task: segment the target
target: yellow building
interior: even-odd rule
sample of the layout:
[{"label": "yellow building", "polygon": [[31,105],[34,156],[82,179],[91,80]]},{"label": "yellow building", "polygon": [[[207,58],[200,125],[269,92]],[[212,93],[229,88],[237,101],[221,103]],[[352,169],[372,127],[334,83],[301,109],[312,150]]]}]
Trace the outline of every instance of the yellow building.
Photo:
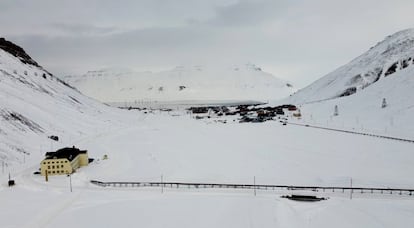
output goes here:
[{"label": "yellow building", "polygon": [[47,152],[44,159],[41,163],[41,175],[45,176],[46,174],[51,175],[56,175],[71,174],[77,169],[82,166],[87,166],[89,162],[88,153],[87,155],[87,150],[80,150],[74,147],[71,148],[69,147],[67,148],[60,149],[55,152]]}]

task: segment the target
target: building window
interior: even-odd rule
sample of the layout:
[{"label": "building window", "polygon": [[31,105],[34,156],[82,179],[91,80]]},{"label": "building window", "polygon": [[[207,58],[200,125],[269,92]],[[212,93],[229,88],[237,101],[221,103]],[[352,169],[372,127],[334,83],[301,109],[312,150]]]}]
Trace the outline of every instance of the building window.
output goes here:
[{"label": "building window", "polygon": [[53,175],[55,172],[56,171],[52,171]]},{"label": "building window", "polygon": [[48,170],[47,173],[50,174],[52,172]]},{"label": "building window", "polygon": [[51,169],[49,164],[48,169]]},{"label": "building window", "polygon": [[61,168],[65,167],[63,166],[65,165],[61,165]]},{"label": "building window", "polygon": [[50,161],[46,162],[49,164],[50,164]]}]

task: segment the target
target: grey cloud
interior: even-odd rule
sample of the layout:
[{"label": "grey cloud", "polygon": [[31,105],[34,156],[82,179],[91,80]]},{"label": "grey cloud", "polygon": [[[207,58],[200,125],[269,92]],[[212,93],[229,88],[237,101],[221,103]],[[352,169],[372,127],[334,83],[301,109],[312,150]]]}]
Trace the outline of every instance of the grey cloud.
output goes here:
[{"label": "grey cloud", "polygon": [[215,8],[216,12],[216,17],[207,22],[213,25],[230,26],[256,26],[259,24],[269,22],[282,17],[282,14],[284,14],[289,6],[294,4],[293,1],[283,1],[261,0],[252,1],[248,0],[242,0],[230,5],[217,7]]},{"label": "grey cloud", "polygon": [[64,34],[61,35],[74,36],[101,36],[110,35],[118,33],[122,33],[125,29],[114,27],[106,27],[90,25],[82,24],[74,24],[60,23],[56,23],[51,25],[52,28],[56,30],[60,31]]},{"label": "grey cloud", "polygon": [[242,64],[246,62],[252,62],[273,73],[277,76],[292,80],[296,85],[303,86],[355,57],[386,36],[399,30],[414,26],[413,1],[357,0],[341,1],[317,0],[313,1],[239,0],[147,0],[141,1],[87,0],[57,1],[53,0],[25,1],[21,0],[5,0],[0,3],[0,8],[7,7],[0,15],[1,33],[25,48],[37,61],[53,72],[59,74],[82,73],[89,70],[105,66],[124,66],[148,70],[172,67],[176,65],[201,64]]}]

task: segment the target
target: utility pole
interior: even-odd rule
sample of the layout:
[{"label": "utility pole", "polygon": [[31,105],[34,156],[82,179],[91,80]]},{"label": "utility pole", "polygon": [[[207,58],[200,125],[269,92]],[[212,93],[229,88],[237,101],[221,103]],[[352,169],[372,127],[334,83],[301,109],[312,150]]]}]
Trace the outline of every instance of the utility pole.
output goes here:
[{"label": "utility pole", "polygon": [[338,111],[338,107],[339,106],[335,105],[334,110],[334,116],[338,116],[339,115]]},{"label": "utility pole", "polygon": [[387,105],[386,98],[383,98],[381,108],[383,108],[387,107]]},{"label": "utility pole", "polygon": [[70,192],[72,192],[72,187],[71,174],[68,174],[69,178],[70,188]]},{"label": "utility pole", "polygon": [[161,191],[162,195],[164,191],[163,176],[164,175],[161,175]]},{"label": "utility pole", "polygon": [[254,175],[254,186],[253,184],[254,192],[254,196],[256,196],[256,179]]}]

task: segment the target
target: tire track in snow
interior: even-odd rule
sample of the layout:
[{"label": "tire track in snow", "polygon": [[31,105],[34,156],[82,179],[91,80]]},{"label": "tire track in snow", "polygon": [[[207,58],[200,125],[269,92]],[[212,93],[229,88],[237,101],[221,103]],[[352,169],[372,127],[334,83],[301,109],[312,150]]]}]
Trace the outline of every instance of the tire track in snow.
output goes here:
[{"label": "tire track in snow", "polygon": [[306,220],[303,216],[304,215],[300,213],[289,203],[291,202],[285,202],[285,200],[281,199],[277,199],[276,213],[275,217],[278,225],[278,227],[302,228],[307,227]]},{"label": "tire track in snow", "polygon": [[68,194],[58,198],[61,199],[66,199],[54,205],[46,208],[36,215],[36,217],[28,221],[22,228],[42,228],[47,226],[50,222],[71,205],[77,200],[82,193],[82,191],[81,191],[77,193],[73,193],[75,194],[69,197]]}]

